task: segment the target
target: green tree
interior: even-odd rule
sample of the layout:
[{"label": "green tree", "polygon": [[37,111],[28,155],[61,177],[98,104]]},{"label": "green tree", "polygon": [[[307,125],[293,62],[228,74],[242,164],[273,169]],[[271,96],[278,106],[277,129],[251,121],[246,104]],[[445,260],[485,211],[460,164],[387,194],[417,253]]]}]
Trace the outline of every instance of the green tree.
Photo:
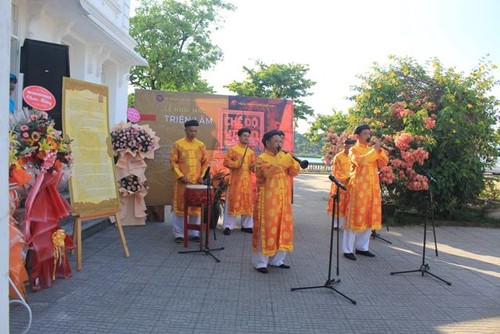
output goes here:
[{"label": "green tree", "polygon": [[324,139],[328,131],[332,131],[336,133],[341,133],[349,128],[348,115],[342,112],[333,110],[333,114],[329,115],[318,115],[314,121],[310,123],[310,127],[305,135],[306,138],[312,142],[318,142]]},{"label": "green tree", "polygon": [[213,92],[213,88],[201,77],[201,73],[213,67],[222,57],[222,50],[211,42],[210,35],[214,29],[219,29],[222,22],[220,14],[226,10],[234,10],[234,6],[221,0],[198,0],[188,1],[162,0],[143,0],[130,20],[130,34],[138,43],[136,51],[148,61],[148,66],[139,66],[131,68],[130,77],[130,84],[145,89],[202,92]]},{"label": "green tree", "polygon": [[252,69],[247,67],[243,67],[244,72],[247,74],[247,78],[241,82],[234,81],[225,87],[239,95],[260,97],[290,99],[294,101],[294,120],[296,124],[298,119],[307,119],[307,116],[312,116],[314,113],[313,109],[304,102],[302,98],[313,94],[309,91],[316,83],[306,78],[309,69],[307,65],[297,64],[272,64],[268,65],[258,60],[256,63],[256,69]]},{"label": "green tree", "polygon": [[[412,133],[419,141],[428,143],[429,157],[422,166],[416,166],[420,173],[430,171],[439,184],[433,186],[438,210],[443,213],[450,213],[475,200],[485,185],[483,174],[485,166],[492,163],[497,154],[496,149],[498,142],[494,127],[498,120],[499,101],[490,93],[496,84],[491,72],[496,68],[488,60],[482,59],[477,67],[468,74],[460,73],[453,68],[445,69],[437,59],[432,59],[424,67],[411,58],[390,57],[390,63],[387,67],[375,64],[370,72],[361,76],[361,84],[355,87],[356,94],[351,98],[356,104],[350,109],[353,125],[365,122],[371,123],[375,128],[377,134],[393,135],[399,132]],[[398,199],[408,206],[414,205],[419,202],[417,192],[406,192]],[[426,141],[422,139],[427,135],[434,140]]]}]

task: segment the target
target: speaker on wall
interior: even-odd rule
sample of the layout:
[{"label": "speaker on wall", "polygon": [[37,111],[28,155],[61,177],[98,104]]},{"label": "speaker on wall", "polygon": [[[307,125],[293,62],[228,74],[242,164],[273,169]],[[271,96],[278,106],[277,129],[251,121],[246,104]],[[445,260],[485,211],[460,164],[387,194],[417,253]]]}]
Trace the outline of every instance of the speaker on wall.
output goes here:
[{"label": "speaker on wall", "polygon": [[[69,46],[30,39],[25,39],[21,51],[21,67],[20,72],[24,73],[24,87],[35,85],[44,87],[54,95],[56,102],[54,108],[48,111],[49,116],[55,120],[55,128],[62,131],[62,81],[64,76],[70,77],[69,62]],[[22,106],[27,106],[24,101]]]}]

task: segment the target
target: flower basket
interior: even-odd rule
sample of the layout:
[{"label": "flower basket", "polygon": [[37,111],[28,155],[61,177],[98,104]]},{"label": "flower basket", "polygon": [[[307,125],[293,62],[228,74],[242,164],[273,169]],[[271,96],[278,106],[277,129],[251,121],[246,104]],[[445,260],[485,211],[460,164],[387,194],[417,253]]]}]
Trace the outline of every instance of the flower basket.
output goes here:
[{"label": "flower basket", "polygon": [[[71,140],[62,136],[60,131],[54,129],[54,121],[48,118],[47,113],[34,110],[27,113],[27,117],[14,124],[11,131],[11,136],[9,160],[11,165],[9,172],[11,179],[19,184],[25,183],[28,189],[28,193],[25,203],[25,220],[21,222],[21,229],[26,240],[31,254],[31,265],[30,282],[33,290],[50,287],[57,277],[69,278],[72,274],[70,266],[65,254],[67,250],[73,248],[72,240],[64,233],[59,232],[58,245],[54,243],[54,233],[60,230],[59,221],[70,214],[71,207],[58,191],[58,186],[64,174],[69,173],[72,160],[70,146]],[[25,174],[31,175],[28,179]]]}]

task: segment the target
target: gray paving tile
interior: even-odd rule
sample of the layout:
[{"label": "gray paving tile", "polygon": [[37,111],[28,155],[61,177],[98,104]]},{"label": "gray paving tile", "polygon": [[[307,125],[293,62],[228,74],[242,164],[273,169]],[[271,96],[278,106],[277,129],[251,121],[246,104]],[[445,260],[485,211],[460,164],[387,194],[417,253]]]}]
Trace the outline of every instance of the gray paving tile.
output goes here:
[{"label": "gray paving tile", "polygon": [[[109,227],[83,241],[83,271],[76,272],[74,256],[69,257],[74,272],[72,279],[56,281],[53,287],[36,293],[28,292],[28,299],[33,312],[33,323],[30,333],[306,333],[498,333],[500,319],[500,229],[441,226],[436,227],[439,255],[435,257],[432,234],[427,245],[425,262],[429,264],[433,273],[453,283],[450,287],[433,278],[416,273],[389,275],[395,271],[419,269],[422,259],[423,226],[392,227],[380,231],[381,236],[390,240],[392,245],[378,239],[371,240],[371,250],[377,255],[375,259],[361,258],[354,262],[340,256],[338,276],[336,272],[336,234],[334,238],[330,279],[341,280],[333,287],[358,302],[356,306],[324,285],[328,277],[331,217],[326,214],[326,203],[330,182],[324,175],[301,175],[295,181],[295,249],[285,260],[293,267],[289,270],[273,268],[265,275],[256,272],[251,265],[251,235],[235,230],[229,237],[216,230],[217,240],[210,240],[212,248],[221,247],[226,249],[212,253],[222,261],[218,263],[204,253],[178,254],[185,248],[173,242],[170,223],[152,223],[139,227],[124,227],[131,257],[124,257],[116,228]],[[27,321],[26,310],[12,305],[10,315],[11,333],[21,333]],[[320,288],[294,291],[290,288],[312,286]],[[190,243],[188,250],[197,250],[198,244]]]}]

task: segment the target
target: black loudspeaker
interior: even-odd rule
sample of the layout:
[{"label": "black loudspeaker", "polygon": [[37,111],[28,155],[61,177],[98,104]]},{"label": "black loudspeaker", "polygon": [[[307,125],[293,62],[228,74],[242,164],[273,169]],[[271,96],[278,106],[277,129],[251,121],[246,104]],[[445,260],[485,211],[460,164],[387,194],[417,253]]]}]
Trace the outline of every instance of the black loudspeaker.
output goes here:
[{"label": "black loudspeaker", "polygon": [[[23,88],[28,86],[35,85],[42,86],[54,95],[56,102],[55,107],[47,112],[51,118],[55,120],[55,128],[62,131],[62,82],[64,76],[70,77],[69,62],[69,46],[29,39],[25,39],[21,51],[21,67],[20,71],[24,74]],[[27,107],[27,105],[23,100],[23,106]]]}]

